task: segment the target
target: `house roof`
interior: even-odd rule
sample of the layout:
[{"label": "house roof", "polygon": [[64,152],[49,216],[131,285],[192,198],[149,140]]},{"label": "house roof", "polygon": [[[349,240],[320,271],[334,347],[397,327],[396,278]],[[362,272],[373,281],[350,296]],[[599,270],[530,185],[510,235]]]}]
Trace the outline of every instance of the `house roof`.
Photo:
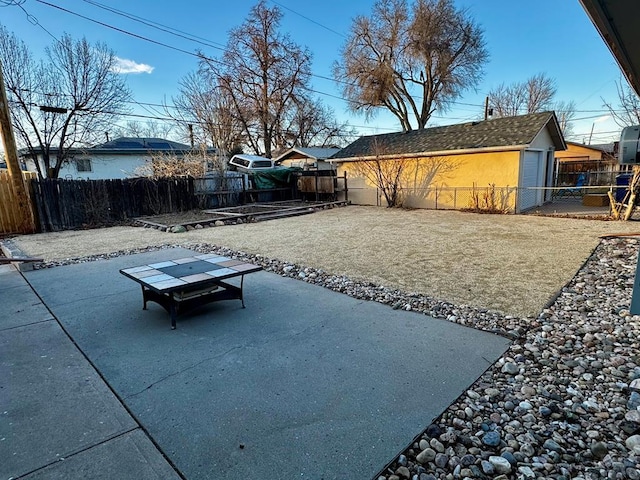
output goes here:
[{"label": "house roof", "polygon": [[135,137],[120,137],[107,142],[90,148],[95,149],[124,150],[181,150],[191,150],[190,146],[180,143],[160,138],[145,137],[141,138]]},{"label": "house roof", "polygon": [[600,151],[608,151],[606,147],[609,146],[613,149],[613,143],[609,144],[596,145],[594,144],[584,144],[579,142],[567,141],[567,147],[572,146],[580,147],[582,148]]},{"label": "house roof", "polygon": [[[183,154],[197,150],[192,148],[188,145],[161,138],[143,137],[119,137],[108,142],[85,148],[78,147],[69,149],[69,154],[74,155],[137,155],[144,154],[151,151],[156,152],[171,152]],[[19,151],[19,155],[23,157],[29,155],[28,149],[24,148]],[[58,154],[59,149],[53,146],[49,152],[54,155]],[[207,148],[207,153],[216,153],[218,149],[212,148]],[[39,154],[42,153],[41,148],[36,148],[33,153]]]},{"label": "house roof", "polygon": [[433,154],[435,152],[452,152],[456,151],[502,149],[506,147],[523,148],[530,145],[542,130],[547,127],[557,150],[564,150],[566,146],[554,112],[542,112],[512,117],[505,117],[487,120],[411,131],[361,137],[332,156],[331,160],[349,159],[376,156]]},{"label": "house roof", "polygon": [[317,147],[292,147],[276,158],[276,162],[279,163],[298,154],[314,160],[325,160],[338,152],[341,148]]},{"label": "house roof", "polygon": [[601,144],[585,144],[577,142],[567,141],[567,147],[573,146],[578,147],[584,149],[593,150],[607,154],[611,155],[615,155],[617,151],[616,143],[618,142],[613,142]]},{"label": "house roof", "polygon": [[606,153],[613,154],[615,153],[616,149],[616,142],[608,142],[610,143],[600,144],[595,144],[587,145],[587,147],[595,149]]}]

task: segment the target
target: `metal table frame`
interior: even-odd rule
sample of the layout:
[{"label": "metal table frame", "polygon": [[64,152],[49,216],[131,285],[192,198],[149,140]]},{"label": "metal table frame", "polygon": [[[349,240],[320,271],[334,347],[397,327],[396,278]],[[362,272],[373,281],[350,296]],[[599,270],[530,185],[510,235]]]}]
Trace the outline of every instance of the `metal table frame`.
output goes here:
[{"label": "metal table frame", "polygon": [[[155,277],[140,277],[140,272],[148,272],[150,268],[156,271],[162,272],[158,265],[173,263],[172,261],[121,269],[120,273],[141,285],[143,300],[143,310],[147,310],[147,302],[151,301],[160,305],[169,313],[171,322],[171,329],[175,329],[177,316],[209,303],[217,301],[239,299],[242,304],[242,308],[245,308],[243,293],[245,275],[262,270],[259,266],[232,260],[226,257],[211,255],[210,256],[218,261],[211,263],[211,268],[221,268],[220,265],[236,262],[235,268],[239,268],[238,271],[226,273],[217,277],[204,278],[191,282],[186,282],[182,280],[189,277],[175,277],[174,281],[164,281],[159,284],[151,283],[144,278],[157,278]],[[176,260],[175,262],[188,260],[200,262],[209,255],[195,256]],[[240,286],[234,285],[222,280],[240,277]],[[206,277],[206,274],[200,274],[199,277]],[[225,272],[231,269],[225,268]],[[179,282],[184,284],[175,285]]]}]

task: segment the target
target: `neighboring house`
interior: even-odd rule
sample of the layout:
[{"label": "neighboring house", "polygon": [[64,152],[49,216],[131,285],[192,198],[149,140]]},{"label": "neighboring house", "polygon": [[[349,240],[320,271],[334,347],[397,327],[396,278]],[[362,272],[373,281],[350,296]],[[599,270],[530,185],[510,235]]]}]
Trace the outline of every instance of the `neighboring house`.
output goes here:
[{"label": "neighboring house", "polygon": [[307,170],[332,170],[333,166],[327,159],[338,152],[340,148],[310,147],[293,147],[286,151],[275,159],[276,164],[288,167],[298,167]]},{"label": "neighboring house", "polygon": [[362,170],[352,162],[409,162],[401,184],[404,205],[421,208],[442,208],[467,208],[469,202],[461,199],[463,193],[468,199],[472,187],[518,187],[518,196],[510,200],[509,207],[518,212],[541,205],[551,197],[550,191],[539,188],[553,186],[555,150],[565,150],[566,146],[554,112],[544,112],[512,117],[507,117],[397,133],[362,137],[332,156],[330,161],[338,165],[338,175],[347,170],[349,178],[349,198],[353,203],[376,204],[376,187],[357,174]]},{"label": "neighboring house", "polygon": [[[161,154],[173,154],[180,157],[197,151],[187,145],[160,138],[144,138],[122,137],[88,148],[75,148],[70,150],[70,158],[62,164],[58,177],[64,179],[118,179],[131,177],[136,175],[136,170],[151,160],[152,155]],[[19,153],[21,160],[24,161],[28,170],[36,171],[35,161],[23,148]],[[44,170],[41,153],[36,152],[42,169]],[[58,150],[52,148],[50,156],[55,157]],[[209,149],[208,153],[216,154],[216,149]]]},{"label": "neighboring house", "polygon": [[594,145],[586,145],[574,142],[567,142],[567,150],[556,152],[556,186],[562,186],[575,185],[577,178],[582,174],[586,174],[588,185],[605,185],[610,184],[616,174],[620,172],[620,166],[617,159],[618,142]]}]

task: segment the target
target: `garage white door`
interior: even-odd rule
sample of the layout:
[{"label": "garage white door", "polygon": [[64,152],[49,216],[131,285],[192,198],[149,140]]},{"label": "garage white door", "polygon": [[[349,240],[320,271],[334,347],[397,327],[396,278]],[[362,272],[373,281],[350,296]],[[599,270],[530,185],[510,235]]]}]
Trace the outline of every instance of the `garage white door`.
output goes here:
[{"label": "garage white door", "polygon": [[535,151],[525,151],[522,164],[520,179],[520,185],[518,199],[518,205],[520,212],[542,204],[542,190],[535,190],[530,187],[539,187],[543,185],[542,178],[543,171],[541,161],[541,152]]}]

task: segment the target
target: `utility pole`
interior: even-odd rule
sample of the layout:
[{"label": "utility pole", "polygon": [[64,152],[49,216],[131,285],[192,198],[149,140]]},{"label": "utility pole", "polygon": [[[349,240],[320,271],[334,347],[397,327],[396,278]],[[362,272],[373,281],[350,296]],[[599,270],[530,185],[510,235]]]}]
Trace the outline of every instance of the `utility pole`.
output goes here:
[{"label": "utility pole", "polygon": [[0,133],[2,137],[6,159],[7,166],[11,179],[13,192],[15,196],[15,208],[19,221],[19,229],[21,233],[30,233],[34,230],[31,225],[31,211],[29,199],[18,160],[17,149],[11,123],[7,97],[2,69],[2,64],[0,61]]}]

